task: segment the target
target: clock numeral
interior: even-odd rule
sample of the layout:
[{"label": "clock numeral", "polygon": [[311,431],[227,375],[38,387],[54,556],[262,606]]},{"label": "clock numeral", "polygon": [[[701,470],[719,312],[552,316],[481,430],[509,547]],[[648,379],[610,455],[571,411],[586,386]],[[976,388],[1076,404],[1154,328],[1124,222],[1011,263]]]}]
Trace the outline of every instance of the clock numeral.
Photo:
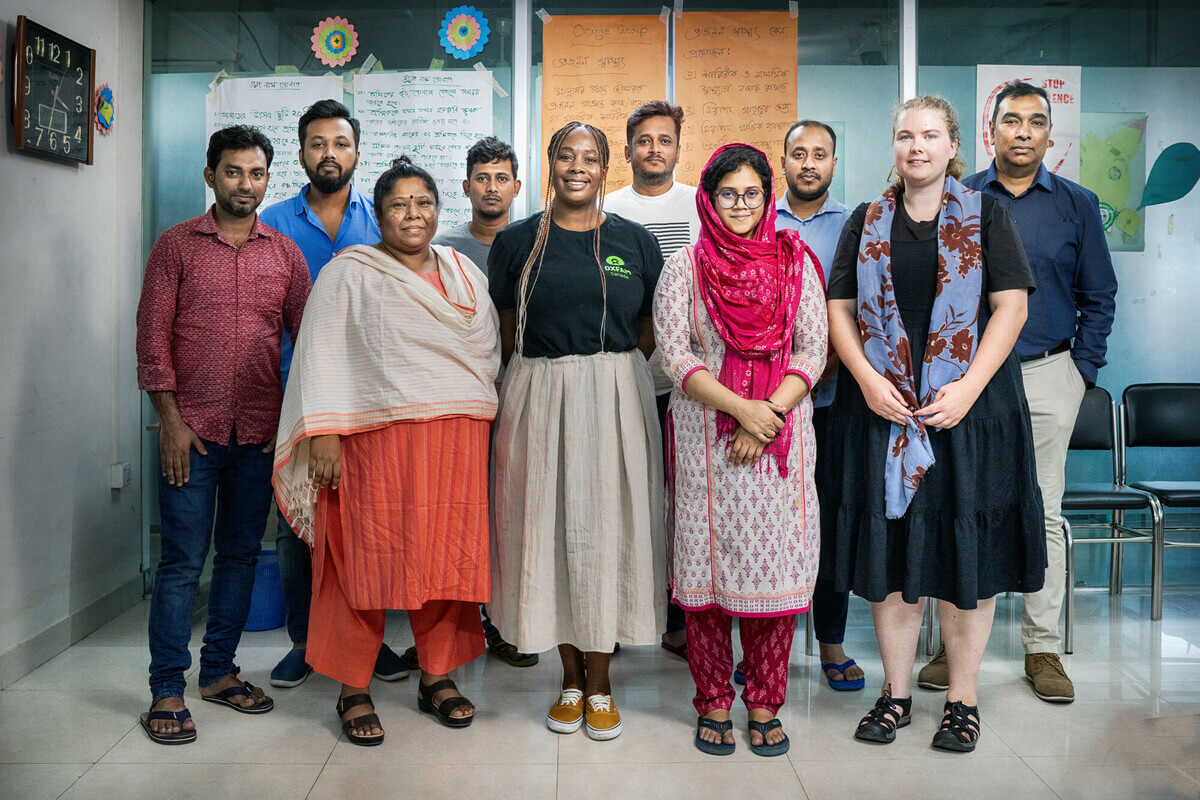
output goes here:
[{"label": "clock numeral", "polygon": [[63,136],[62,140],[63,150],[64,154],[69,154],[71,147],[71,139],[67,136]]},{"label": "clock numeral", "polygon": [[27,96],[31,93],[31,84],[30,79],[27,75],[24,79],[24,95]]},{"label": "clock numeral", "polygon": [[36,55],[39,57],[45,57],[45,45],[46,43],[43,37],[37,36],[39,37],[35,37],[35,43]]},{"label": "clock numeral", "polygon": [[49,146],[51,150],[57,149],[57,135],[54,131],[49,134]]},{"label": "clock numeral", "polygon": [[76,113],[82,113],[83,109],[83,99],[81,95],[77,95],[75,104],[76,108]]},{"label": "clock numeral", "polygon": [[84,85],[83,80],[83,72],[81,67],[76,67],[77,73],[77,79],[76,83],[81,86]]},{"label": "clock numeral", "polygon": [[80,144],[81,140],[81,126],[77,126],[76,131],[74,137],[75,142]]},{"label": "clock numeral", "polygon": [[49,57],[52,62],[56,64],[60,63],[61,52],[61,48],[58,44],[51,43],[49,49]]},{"label": "clock numeral", "polygon": [[29,109],[24,109],[24,127],[27,129],[32,126],[31,118],[31,114]]},{"label": "clock numeral", "polygon": [[67,49],[66,54],[66,61],[65,68],[69,70],[71,63],[71,51]]},{"label": "clock numeral", "polygon": [[25,49],[25,56],[27,64],[32,64],[33,58],[33,50],[31,45],[27,45]]},{"label": "clock numeral", "polygon": [[40,147],[44,128],[39,127],[37,128],[38,136],[37,141],[37,145]]}]

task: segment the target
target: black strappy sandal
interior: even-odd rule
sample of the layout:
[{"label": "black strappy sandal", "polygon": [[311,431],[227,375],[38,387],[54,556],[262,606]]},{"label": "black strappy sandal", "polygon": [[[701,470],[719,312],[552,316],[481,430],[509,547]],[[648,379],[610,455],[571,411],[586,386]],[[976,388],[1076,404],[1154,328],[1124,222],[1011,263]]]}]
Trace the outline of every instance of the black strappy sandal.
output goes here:
[{"label": "black strappy sandal", "polygon": [[911,721],[912,698],[892,698],[890,690],[885,689],[870,712],[862,718],[854,735],[857,740],[881,744],[888,744],[894,741],[897,729],[909,725]]},{"label": "black strappy sandal", "polygon": [[341,721],[341,717],[349,708],[359,705],[370,705],[375,708],[370,694],[361,693],[338,699],[336,710],[343,731],[351,743],[361,746],[376,746],[382,743],[384,739],[383,733],[376,736],[356,734],[352,732],[353,728],[368,725],[374,725],[382,728],[379,718],[374,712],[359,716],[349,720]]},{"label": "black strappy sandal", "polygon": [[436,706],[431,699],[440,691],[447,689],[459,690],[453,680],[448,678],[436,682],[428,686],[418,681],[418,707],[421,712],[434,714],[440,723],[452,728],[465,728],[473,722],[474,714],[466,717],[453,717],[451,712],[463,706],[474,706],[472,702],[462,696],[446,698]]},{"label": "black strappy sandal", "polygon": [[970,752],[974,750],[981,732],[978,706],[968,706],[958,701],[944,703],[944,716],[940,728],[932,739],[932,747],[955,752]]}]

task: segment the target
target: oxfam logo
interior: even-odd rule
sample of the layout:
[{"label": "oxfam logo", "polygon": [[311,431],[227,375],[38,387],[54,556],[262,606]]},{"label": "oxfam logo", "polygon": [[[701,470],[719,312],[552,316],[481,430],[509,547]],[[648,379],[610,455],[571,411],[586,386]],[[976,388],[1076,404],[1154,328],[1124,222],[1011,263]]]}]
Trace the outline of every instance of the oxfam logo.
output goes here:
[{"label": "oxfam logo", "polygon": [[612,276],[627,279],[632,278],[632,273],[625,265],[623,259],[616,255],[611,255],[605,258],[605,272]]},{"label": "oxfam logo", "polygon": [[615,255],[612,255],[606,258],[606,263],[611,266],[624,266],[624,261],[620,257]]}]

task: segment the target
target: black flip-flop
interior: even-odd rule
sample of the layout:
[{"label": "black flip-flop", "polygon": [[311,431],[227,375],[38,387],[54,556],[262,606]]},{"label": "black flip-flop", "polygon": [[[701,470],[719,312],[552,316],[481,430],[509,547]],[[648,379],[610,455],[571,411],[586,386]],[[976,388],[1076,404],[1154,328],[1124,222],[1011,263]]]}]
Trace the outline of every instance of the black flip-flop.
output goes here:
[{"label": "black flip-flop", "polygon": [[[736,750],[736,743],[724,743],[724,734],[732,729],[733,725],[732,720],[719,721],[699,716],[695,741],[696,748],[707,754],[719,756],[731,755]],[[702,730],[706,728],[715,732],[722,738],[720,742],[710,742],[703,739],[700,734]]]},{"label": "black flip-flop", "polygon": [[435,706],[431,699],[440,691],[447,689],[453,689],[457,692],[457,687],[453,680],[447,678],[426,686],[418,681],[418,707],[420,711],[435,715],[439,722],[448,727],[455,728],[464,728],[470,725],[474,719],[474,714],[467,717],[455,717],[451,714],[456,709],[465,705],[474,706],[467,698],[462,696],[446,698]]},{"label": "black flip-flop", "polygon": [[190,743],[197,739],[197,730],[181,730],[175,733],[163,733],[154,731],[150,725],[150,721],[169,720],[177,721],[181,724],[191,718],[190,711],[186,708],[180,711],[151,711],[140,715],[140,723],[152,741],[164,745],[178,745]]},{"label": "black flip-flop", "polygon": [[765,722],[749,721],[749,728],[760,733],[763,738],[763,744],[758,745],[750,744],[751,749],[756,755],[768,757],[783,755],[790,749],[790,741],[786,734],[782,740],[772,745],[766,744],[766,737],[768,732],[781,727],[781,722],[776,718]]},{"label": "black flip-flop", "polygon": [[265,697],[260,703],[249,707],[245,707],[233,702],[231,698],[237,696],[252,697],[254,686],[247,681],[241,684],[230,687],[214,695],[207,695],[201,694],[201,698],[205,701],[223,705],[245,714],[261,714],[271,711],[274,706],[273,699]]}]

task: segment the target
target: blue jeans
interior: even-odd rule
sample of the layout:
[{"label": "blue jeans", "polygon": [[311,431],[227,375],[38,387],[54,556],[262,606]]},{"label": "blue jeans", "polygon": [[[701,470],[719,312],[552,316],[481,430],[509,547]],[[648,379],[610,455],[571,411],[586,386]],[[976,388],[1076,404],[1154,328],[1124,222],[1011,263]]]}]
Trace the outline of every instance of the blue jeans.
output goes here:
[{"label": "blue jeans", "polygon": [[257,558],[270,507],[273,454],[261,452],[265,443],[236,445],[233,437],[227,446],[204,440],[207,455],[190,451],[190,480],[181,486],[171,486],[163,476],[159,480],[162,552],[154,580],[149,623],[150,683],[153,704],[166,697],[183,697],[185,685],[184,674],[191,665],[189,646],[194,603],[211,536],[215,550],[207,624],[200,659],[199,686],[207,686],[236,671],[234,657],[250,607]]},{"label": "blue jeans", "polygon": [[308,545],[293,532],[284,517],[280,513],[275,543],[279,565],[286,608],[287,633],[294,644],[306,643],[312,588],[312,574],[311,551]]}]

